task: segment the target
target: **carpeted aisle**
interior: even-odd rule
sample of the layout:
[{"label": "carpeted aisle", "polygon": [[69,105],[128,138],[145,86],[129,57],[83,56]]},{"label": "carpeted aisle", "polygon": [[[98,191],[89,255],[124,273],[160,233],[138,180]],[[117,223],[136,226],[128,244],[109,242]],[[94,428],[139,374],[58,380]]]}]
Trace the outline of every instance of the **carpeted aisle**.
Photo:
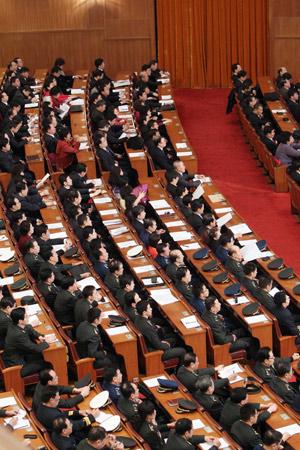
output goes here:
[{"label": "carpeted aisle", "polygon": [[199,172],[211,176],[215,183],[253,230],[266,239],[272,249],[286,261],[296,272],[300,274],[300,226],[290,212],[290,205],[289,194],[279,194],[274,192],[273,185],[268,184],[266,179],[251,154],[242,134],[238,118],[235,112],[226,116],[225,112],[229,89],[176,89],[175,94],[175,102],[185,131],[193,148],[198,154]]}]

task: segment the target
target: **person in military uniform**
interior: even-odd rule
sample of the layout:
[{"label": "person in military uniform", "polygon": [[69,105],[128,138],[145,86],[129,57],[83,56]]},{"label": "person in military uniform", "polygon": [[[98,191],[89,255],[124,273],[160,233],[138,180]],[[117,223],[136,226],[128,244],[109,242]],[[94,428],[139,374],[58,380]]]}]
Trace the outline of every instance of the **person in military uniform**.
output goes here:
[{"label": "person in military uniform", "polygon": [[81,293],[83,297],[78,299],[75,304],[74,311],[74,315],[76,328],[83,321],[87,320],[87,314],[90,309],[98,306],[99,295],[95,287],[91,285],[85,286]]},{"label": "person in military uniform", "polygon": [[[26,315],[25,308],[19,307],[12,310],[11,315],[12,324],[8,328],[4,347],[3,360],[6,367],[18,365],[22,365],[21,376],[25,377],[40,371],[44,369],[47,365],[43,358],[43,351],[47,349],[49,345],[42,334],[33,329],[31,325],[26,324]],[[39,343],[35,343],[36,340]]]},{"label": "person in military uniform", "polygon": [[41,264],[45,262],[43,258],[39,255],[40,249],[40,248],[36,240],[31,239],[24,245],[24,249],[25,253],[24,260],[31,273],[35,280],[36,278],[37,280],[38,276]]},{"label": "person in military uniform", "polygon": [[290,301],[290,297],[283,291],[279,291],[274,295],[274,300],[276,307],[274,311],[274,314],[278,321],[281,331],[284,336],[295,336],[295,343],[296,345],[300,344],[300,325],[297,324],[294,316],[289,308]]},{"label": "person in military uniform", "polygon": [[245,331],[242,329],[236,329],[230,332],[226,329],[224,320],[223,316],[219,314],[221,309],[221,305],[218,299],[213,296],[211,296],[206,299],[205,303],[206,307],[206,311],[203,313],[202,318],[210,327],[212,331],[214,338],[215,343],[219,345],[231,343],[230,352],[234,352],[243,349],[247,350],[247,354],[250,359],[254,356],[258,348],[258,343],[253,338],[245,336]]},{"label": "person in military uniform", "polygon": [[218,438],[212,436],[198,435],[193,435],[193,424],[191,420],[187,418],[183,418],[176,421],[174,430],[170,432],[165,449],[166,450],[190,450],[199,448],[199,444],[207,442],[211,445],[210,450],[216,450],[219,446],[220,442]]},{"label": "person in military uniform", "polygon": [[74,313],[75,305],[78,299],[77,293],[82,294],[78,291],[78,287],[74,277],[70,276],[66,276],[61,285],[62,289],[57,295],[54,304],[54,310],[56,318],[62,325],[73,325],[75,320]]},{"label": "person in military uniform", "polygon": [[192,279],[190,270],[186,267],[179,267],[176,273],[176,279],[175,286],[177,290],[181,293],[186,300],[190,303],[194,300],[193,287],[191,283],[191,279]]},{"label": "person in military uniform", "polygon": [[120,288],[120,277],[123,275],[124,269],[123,265],[121,261],[114,260],[109,263],[108,268],[109,266],[109,272],[106,273],[104,280],[104,282],[107,287],[112,293],[114,296]]},{"label": "person in military uniform", "polygon": [[242,278],[241,282],[248,292],[255,297],[258,289],[259,288],[258,283],[256,278],[257,274],[257,269],[256,265],[252,262],[247,262],[244,266],[244,272],[245,276]]},{"label": "person in military uniform", "polygon": [[142,299],[136,306],[138,314],[135,321],[135,325],[145,338],[150,352],[156,350],[163,350],[162,361],[170,359],[177,358],[182,360],[186,352],[185,348],[177,347],[172,347],[171,343],[165,340],[161,340],[159,336],[158,330],[156,326],[151,322],[152,314],[152,309],[150,303]]},{"label": "person in military uniform", "polygon": [[244,271],[244,267],[242,263],[243,259],[240,248],[238,246],[234,245],[229,249],[228,250],[228,257],[225,262],[224,266],[227,271],[234,275],[236,279],[240,282],[242,282],[241,281],[245,275]]},{"label": "person in military uniform", "polygon": [[112,434],[108,434],[103,427],[99,426],[94,426],[90,428],[88,433],[87,438],[84,439],[77,445],[76,450],[93,450],[97,449],[106,450],[124,450],[124,444],[118,441],[116,436]]},{"label": "person in military uniform", "polygon": [[[226,400],[220,416],[220,423],[224,429],[228,432],[230,432],[231,428],[234,423],[240,419],[240,411],[241,407],[249,402],[249,397],[246,388],[240,387],[231,390],[230,394],[230,398]],[[263,412],[258,415],[257,423],[265,422],[271,415],[271,413],[275,411],[276,405],[273,403],[266,404],[252,403],[257,411],[263,410]]]},{"label": "person in military uniform", "polygon": [[237,421],[232,425],[230,433],[234,439],[238,444],[242,446],[243,450],[252,450],[258,445],[262,444],[262,440],[261,436],[253,427],[257,422],[258,414],[257,410],[253,404],[247,403],[241,407],[240,412],[240,420]]},{"label": "person in military uniform", "polygon": [[72,422],[73,434],[77,442],[82,439],[87,432],[89,426],[95,422],[95,418],[99,415],[100,411],[96,409],[84,411],[72,410],[64,411],[60,410],[58,406],[60,398],[58,386],[48,386],[42,393],[41,403],[39,404],[36,415],[38,419],[43,425],[49,433],[52,433],[53,429],[54,420],[61,417],[67,418]]},{"label": "person in military uniform", "polygon": [[59,417],[54,420],[53,425],[53,431],[51,435],[51,439],[55,446],[60,450],[76,450],[76,440],[74,436],[72,436],[73,429],[73,425],[71,421],[66,417]]},{"label": "person in military uniform", "polygon": [[165,270],[170,279],[174,282],[178,281],[177,280],[177,276],[176,278],[177,271],[180,267],[184,266],[184,256],[181,250],[175,249],[170,252],[169,257],[169,262],[166,267]]},{"label": "person in military uniform", "polygon": [[95,368],[99,368],[109,366],[112,364],[112,360],[109,354],[104,350],[98,326],[101,322],[101,317],[100,319],[101,312],[99,308],[93,308],[88,311],[87,316],[87,320],[80,323],[76,330],[77,349],[80,357],[83,358],[88,357],[95,358],[94,365]]},{"label": "person in military uniform", "polygon": [[274,299],[269,293],[272,289],[273,281],[271,277],[265,276],[263,276],[259,278],[259,288],[256,292],[255,297],[265,308],[273,314],[276,308],[276,304],[274,303]]},{"label": "person in military uniform", "polygon": [[121,395],[120,386],[122,382],[123,375],[119,368],[118,369],[116,366],[106,367],[105,369],[102,386],[105,391],[106,389],[109,393],[109,397],[116,405]]},{"label": "person in military uniform", "polygon": [[55,276],[53,271],[49,268],[45,268],[39,271],[39,280],[37,286],[39,291],[42,295],[46,302],[49,307],[53,310],[54,306],[54,302],[58,293],[60,292],[61,288],[54,283],[55,279]]},{"label": "person in military uniform", "polygon": [[274,366],[274,363],[279,360],[287,362],[287,363],[298,360],[300,357],[299,353],[294,353],[291,357],[283,358],[275,358],[274,354],[270,347],[263,347],[258,350],[256,357],[256,363],[253,369],[256,374],[265,382],[269,384],[273,378],[277,376],[277,373]]},{"label": "person in military uniform", "polygon": [[117,290],[116,295],[115,295],[121,306],[124,308],[125,304],[125,298],[126,294],[134,291],[135,287],[135,285],[134,280],[132,276],[128,274],[123,274],[120,278],[119,283],[120,281],[120,289]]},{"label": "person in military uniform", "polygon": [[136,318],[138,314],[136,308],[137,303],[142,300],[141,299],[138,293],[134,291],[133,291],[125,293],[125,299],[124,297],[125,302],[124,311],[133,323],[135,323]]},{"label": "person in military uniform", "polygon": [[[216,421],[219,421],[220,415],[223,408],[224,402],[224,397],[220,396],[215,393],[215,384],[212,378],[208,374],[200,377],[197,381],[195,386],[196,390],[194,394],[195,399],[201,404]],[[228,379],[223,379],[217,380],[219,389],[223,388],[228,386]]]},{"label": "person in military uniform", "polygon": [[148,400],[144,400],[138,407],[138,411],[141,418],[141,425],[139,428],[138,432],[142,437],[150,446],[152,450],[162,450],[165,448],[164,437],[168,436],[169,430],[175,423],[170,423],[166,425],[158,425],[156,421],[156,410],[154,404]]},{"label": "person in military uniform", "polygon": [[290,406],[297,412],[300,412],[300,395],[299,390],[289,383],[293,375],[293,370],[291,364],[284,361],[277,360],[275,367],[277,375],[270,381],[269,385],[272,390],[278,395]]},{"label": "person in military uniform", "polygon": [[265,432],[262,439],[262,444],[255,446],[254,450],[280,450],[285,447],[284,446],[285,441],[291,436],[287,433],[283,434],[284,435],[276,430],[272,430],[270,429]]},{"label": "person in military uniform", "polygon": [[88,396],[90,392],[89,386],[85,386],[81,388],[77,388],[73,386],[64,386],[58,384],[58,377],[56,373],[53,369],[46,369],[41,371],[39,377],[39,381],[35,388],[35,389],[32,401],[32,406],[34,410],[37,410],[38,406],[41,402],[42,392],[49,386],[57,386],[59,391],[59,395],[72,395],[71,397],[66,399],[62,397],[59,401],[58,407],[63,408],[72,408],[84,400],[84,398]]},{"label": "person in military uniform", "polygon": [[121,394],[118,400],[117,406],[120,411],[133,426],[136,430],[139,428],[141,420],[138,410],[138,405],[143,402],[139,397],[139,391],[138,386],[134,383],[128,381],[123,383],[120,388]]},{"label": "person in military uniform", "polygon": [[183,365],[180,366],[178,370],[176,375],[178,379],[189,391],[193,393],[196,389],[196,383],[200,377],[206,375],[210,376],[214,376],[216,371],[224,366],[220,366],[215,368],[199,368],[199,362],[198,358],[196,354],[191,352],[185,354],[183,361]]},{"label": "person in military uniform", "polygon": [[9,327],[12,323],[12,321],[10,315],[15,305],[15,301],[11,298],[2,298],[0,302],[0,349],[4,349],[5,338]]}]

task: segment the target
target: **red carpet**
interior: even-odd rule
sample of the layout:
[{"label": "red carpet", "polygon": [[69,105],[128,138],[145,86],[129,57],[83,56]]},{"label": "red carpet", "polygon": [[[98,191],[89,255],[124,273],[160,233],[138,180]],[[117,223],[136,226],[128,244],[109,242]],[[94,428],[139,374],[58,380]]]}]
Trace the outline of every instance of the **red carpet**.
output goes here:
[{"label": "red carpet", "polygon": [[293,268],[300,275],[300,226],[291,214],[289,194],[279,194],[274,192],[273,185],[267,184],[267,180],[261,172],[251,154],[242,134],[238,118],[235,112],[226,116],[225,112],[229,89],[205,89],[201,90],[183,89],[176,89],[175,94],[176,104],[184,129],[193,148],[198,154],[199,172],[209,175],[250,227],[263,238],[266,239],[271,248],[280,256],[284,258],[286,264]]}]

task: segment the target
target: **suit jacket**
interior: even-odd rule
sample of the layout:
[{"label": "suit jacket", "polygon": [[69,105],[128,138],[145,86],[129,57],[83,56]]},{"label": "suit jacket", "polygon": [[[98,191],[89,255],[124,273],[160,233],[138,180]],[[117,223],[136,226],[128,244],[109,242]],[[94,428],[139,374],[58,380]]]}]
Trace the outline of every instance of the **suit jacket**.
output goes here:
[{"label": "suit jacket", "polygon": [[44,268],[48,268],[52,270],[54,272],[55,276],[55,284],[60,285],[65,278],[65,275],[61,272],[63,272],[72,268],[72,264],[58,264],[54,265],[47,261],[45,262],[43,262],[40,267],[40,270],[43,270]]},{"label": "suit jacket", "polygon": [[299,331],[296,325],[293,315],[289,309],[287,308],[280,308],[276,307],[274,310],[274,314],[278,321],[281,331],[283,335],[287,335],[298,336],[299,332]]},{"label": "suit jacket", "polygon": [[24,260],[32,275],[35,279],[37,279],[41,265],[42,264],[45,262],[43,258],[41,256],[30,253],[26,253],[25,257],[24,255]]},{"label": "suit jacket", "polygon": [[200,233],[203,228],[203,223],[202,219],[199,214],[193,212],[188,218],[188,222],[196,231]]},{"label": "suit jacket", "polygon": [[109,271],[109,272],[106,273],[104,280],[104,282],[106,285],[112,292],[114,294],[120,289],[120,285],[119,280],[114,274]]},{"label": "suit jacket", "polygon": [[76,328],[81,322],[87,320],[87,314],[88,312],[93,306],[89,301],[84,298],[83,298],[76,301],[74,309],[74,314]]},{"label": "suit jacket", "polygon": [[62,450],[76,450],[76,440],[72,435],[68,437],[65,437],[55,432],[54,431],[51,435],[51,439],[57,449]]},{"label": "suit jacket", "polygon": [[219,245],[216,250],[215,254],[217,258],[218,258],[223,265],[225,264],[229,257],[228,250],[226,250],[223,246]]},{"label": "suit jacket", "polygon": [[193,394],[196,399],[205,409],[216,421],[219,421],[220,415],[223,408],[223,402],[221,398],[217,395],[215,394],[210,395],[205,393],[200,392],[200,390],[198,390]]},{"label": "suit jacket", "polygon": [[229,256],[226,261],[224,265],[225,269],[231,273],[236,277],[238,281],[241,281],[244,276],[245,276],[242,263],[236,261]]},{"label": "suit jacket", "polygon": [[64,170],[64,169],[68,167],[75,161],[76,161],[75,154],[78,153],[79,149],[80,143],[75,141],[67,142],[64,140],[58,140],[56,148],[56,160],[58,167]]},{"label": "suit jacket", "polygon": [[260,288],[259,288],[256,293],[255,296],[258,301],[269,311],[270,311],[273,315],[276,308],[273,297],[267,292],[264,290]]},{"label": "suit jacket", "polygon": [[50,434],[53,430],[53,423],[56,418],[61,417],[66,417],[70,419],[73,425],[73,433],[81,430],[85,428],[95,421],[93,414],[89,414],[85,417],[83,417],[78,413],[80,412],[75,410],[67,411],[61,411],[58,407],[54,408],[47,406],[42,403],[40,403],[37,410],[37,417],[39,421],[43,424]]},{"label": "suit jacket", "polygon": [[138,429],[141,423],[141,419],[139,414],[138,411],[138,404],[131,400],[125,398],[121,395],[118,400],[118,405],[117,403],[118,408],[120,411],[133,426],[136,429]]},{"label": "suit jacket", "polygon": [[[73,396],[67,399],[61,398],[59,401],[58,407],[67,409],[72,408],[82,401],[83,401],[83,396],[81,394]],[[36,386],[33,397],[32,402],[33,409],[36,411],[38,407],[41,402],[43,391],[43,390],[48,387],[42,385],[40,381]],[[68,395],[72,394],[73,388],[72,386],[66,386],[58,385],[59,394],[62,395]]]},{"label": "suit jacket", "polygon": [[[227,399],[222,410],[220,418],[220,423],[224,429],[228,432],[230,432],[232,426],[236,421],[240,420],[240,411],[241,407],[239,404],[232,402],[230,398],[228,399]],[[271,414],[267,411],[263,411],[258,417],[258,422],[262,422],[268,419]],[[254,403],[255,408],[258,410],[260,409],[260,404],[258,403]]]},{"label": "suit jacket", "polygon": [[194,296],[192,291],[192,287],[191,284],[187,284],[181,281],[176,280],[175,285],[176,287],[186,300],[190,303],[194,300]]},{"label": "suit jacket", "polygon": [[90,357],[98,359],[103,359],[105,356],[105,352],[103,351],[103,347],[99,329],[88,322],[86,321],[80,323],[76,330],[77,348],[80,358]]},{"label": "suit jacket", "polygon": [[16,325],[11,324],[7,331],[5,342],[3,357],[4,362],[6,367],[17,365],[24,365],[26,361],[26,358],[33,354],[42,354],[43,351],[49,347],[48,343],[44,342],[37,344],[34,342],[41,334],[34,330],[31,325],[26,325],[24,329]]},{"label": "suit jacket", "polygon": [[12,321],[9,315],[7,315],[4,311],[0,309],[0,349],[3,349],[8,328],[12,323]]},{"label": "suit jacket", "polygon": [[[268,367],[263,364],[259,362],[256,362],[255,366],[253,368],[254,372],[265,382],[269,384],[272,379],[277,376],[276,370],[275,370],[274,366],[272,366]],[[286,357],[288,358],[275,358],[275,361],[279,359],[282,361],[282,360],[286,362],[291,362],[292,358],[290,357]]]},{"label": "suit jacket", "polygon": [[258,284],[256,280],[252,280],[249,278],[245,276],[241,279],[241,282],[246,289],[255,297],[256,297],[256,294],[259,288]]},{"label": "suit jacket", "polygon": [[229,342],[232,343],[233,341],[233,337],[231,334],[227,334],[224,324],[224,320],[221,318],[223,317],[218,314],[213,314],[213,313],[209,311],[205,311],[202,316],[202,318],[210,327],[212,331],[214,338],[215,343],[220,345],[225,344]]},{"label": "suit jacket", "polygon": [[163,256],[158,254],[155,258],[156,262],[164,269],[166,268],[169,263],[169,258]]},{"label": "suit jacket", "polygon": [[200,180],[193,181],[194,175],[195,174],[188,174],[188,172],[182,173],[177,172],[179,177],[178,186],[183,186],[189,188],[197,187],[200,183]]},{"label": "suit jacket", "polygon": [[155,325],[149,320],[140,315],[138,315],[135,321],[135,325],[137,328],[145,338],[149,351],[160,350],[166,350],[170,347],[167,344],[162,342],[160,338]]},{"label": "suit jacket", "polygon": [[82,177],[76,172],[72,172],[70,175],[71,178],[73,183],[73,188],[80,191],[82,193],[88,194],[89,193],[89,189],[94,187],[94,184],[92,183],[87,182],[87,181],[86,177]]},{"label": "suit jacket", "polygon": [[174,263],[169,263],[166,267],[166,272],[170,279],[174,282],[176,282],[177,278],[176,279],[176,275],[178,268],[178,266]]},{"label": "suit jacket", "polygon": [[290,110],[292,114],[297,122],[300,122],[300,104],[298,102],[294,102],[290,100],[287,103]]},{"label": "suit jacket", "polygon": [[[204,435],[194,435],[190,438],[192,439],[187,440],[182,436],[177,434],[173,429],[169,434],[165,450],[186,450],[199,449],[198,444],[203,443],[205,442]],[[215,450],[215,448],[217,447],[213,446],[209,448]]]},{"label": "suit jacket", "polygon": [[165,446],[164,441],[159,430],[158,426],[148,422],[144,421],[139,429],[139,433],[146,442],[150,445],[151,449],[152,450],[164,450]]},{"label": "suit jacket", "polygon": [[146,230],[145,229],[143,222],[138,221],[140,220],[134,219],[132,220],[132,224],[135,229],[139,235]]},{"label": "suit jacket", "polygon": [[0,168],[1,172],[6,172],[11,173],[15,164],[13,152],[12,151],[6,152],[0,150]]},{"label": "suit jacket", "polygon": [[288,165],[292,164],[293,160],[298,159],[300,158],[300,150],[299,152],[300,145],[298,144],[294,144],[290,145],[288,144],[280,143],[276,149],[275,158],[281,161],[283,165]]},{"label": "suit jacket", "polygon": [[231,434],[234,439],[242,446],[243,450],[252,450],[257,445],[262,444],[261,436],[255,431],[253,427],[240,420],[238,420],[232,425],[231,430]]},{"label": "suit jacket", "polygon": [[262,136],[261,139],[262,141],[270,152],[274,155],[275,155],[278,144],[271,139],[267,138],[266,136]]},{"label": "suit jacket", "polygon": [[76,296],[68,291],[63,290],[58,293],[54,302],[54,309],[55,315],[58,321],[63,325],[73,325],[75,320],[74,316],[74,312],[75,304],[77,300]]},{"label": "suit jacket", "polygon": [[56,149],[58,140],[58,136],[54,135],[51,135],[47,133],[46,132],[44,136],[45,146],[46,148],[48,153],[56,153]]},{"label": "suit jacket", "polygon": [[27,197],[23,197],[19,195],[15,196],[20,200],[21,204],[21,208],[26,214],[26,212],[30,214],[30,215],[35,212],[39,212],[41,208],[47,207],[46,206],[43,201],[41,196],[39,194],[35,195],[28,195]]},{"label": "suit jacket", "polygon": [[270,382],[269,385],[272,390],[294,409],[298,412],[300,412],[300,396],[299,391],[298,391],[289,383],[287,383],[279,378],[278,376],[274,376]]},{"label": "suit jacket", "polygon": [[170,170],[172,169],[172,165],[170,159],[169,159],[164,151],[157,147],[150,149],[149,153],[152,158],[154,164],[156,169],[161,169]]},{"label": "suit jacket", "polygon": [[102,169],[105,171],[110,171],[116,166],[117,160],[115,155],[112,150],[108,148],[106,149],[101,148],[97,148],[96,153],[100,160]]},{"label": "suit jacket", "polygon": [[181,365],[179,368],[176,375],[178,379],[190,392],[194,392],[196,390],[195,385],[197,381],[200,377],[205,375],[214,376],[215,372],[214,368],[205,368],[197,369],[196,371],[192,371],[188,370],[185,366]]}]

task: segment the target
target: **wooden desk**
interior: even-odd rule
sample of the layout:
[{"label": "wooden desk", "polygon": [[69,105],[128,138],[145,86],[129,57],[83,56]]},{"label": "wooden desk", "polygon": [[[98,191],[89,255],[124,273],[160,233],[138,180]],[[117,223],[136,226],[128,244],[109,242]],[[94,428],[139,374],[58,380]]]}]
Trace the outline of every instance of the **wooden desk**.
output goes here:
[{"label": "wooden desk", "polygon": [[[11,431],[12,435],[16,440],[20,442],[20,443],[24,441],[24,434],[34,434],[38,438],[30,440],[31,446],[30,448],[37,449],[37,450],[41,447],[47,446],[39,430],[33,423],[30,418],[28,412],[24,418],[29,420],[30,425],[26,428],[22,428]],[[18,397],[14,391],[0,392],[0,399],[3,399],[7,397],[15,397],[15,405],[6,407],[3,409],[10,410],[20,409],[24,410],[24,408]],[[0,424],[2,425],[5,423],[4,418],[0,418]]]}]

